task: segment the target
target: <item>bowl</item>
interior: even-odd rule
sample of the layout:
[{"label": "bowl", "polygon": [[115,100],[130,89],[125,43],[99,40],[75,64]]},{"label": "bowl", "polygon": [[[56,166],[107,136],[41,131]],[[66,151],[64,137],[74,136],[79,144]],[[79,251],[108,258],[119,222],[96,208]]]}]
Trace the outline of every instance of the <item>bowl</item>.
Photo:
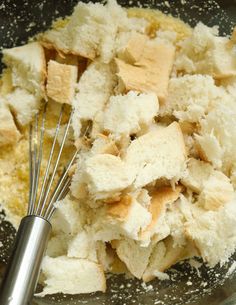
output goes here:
[{"label": "bowl", "polygon": [[[106,293],[97,293],[72,296],[59,294],[42,298],[34,298],[31,305],[52,305],[56,304],[67,305],[76,305],[80,304],[95,305],[155,305],[153,304],[168,305],[193,304],[200,305],[223,305],[236,304],[236,265],[234,261],[236,258],[236,253],[224,266],[220,266],[210,269],[199,261],[194,262],[195,268],[186,262],[177,264],[168,271],[171,280],[161,281],[156,280],[146,284],[144,284],[137,280],[126,279],[124,276],[110,276],[108,280],[108,289]],[[44,0],[40,1],[34,0],[22,0],[16,1],[2,0],[0,6],[0,28],[1,32],[0,41],[0,47],[5,48],[23,44],[31,37],[37,33],[46,30],[55,18],[65,16],[71,14],[77,2],[76,0]],[[157,8],[166,13],[179,17],[186,22],[193,26],[200,21],[209,26],[218,25],[222,35],[226,35],[230,33],[236,21],[236,0],[224,0],[216,2],[212,1],[192,0],[179,0],[163,1],[159,0],[131,1],[120,0],[119,3],[125,6],[137,6]],[[15,231],[11,224],[4,220],[4,211],[0,215],[1,222],[0,227],[0,274],[3,274],[5,265],[8,258]]]}]

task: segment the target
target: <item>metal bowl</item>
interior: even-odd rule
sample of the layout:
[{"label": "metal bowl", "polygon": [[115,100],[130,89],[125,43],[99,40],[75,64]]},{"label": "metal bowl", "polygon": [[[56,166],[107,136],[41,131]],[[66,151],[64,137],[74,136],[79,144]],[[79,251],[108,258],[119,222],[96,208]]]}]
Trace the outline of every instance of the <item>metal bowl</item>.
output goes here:
[{"label": "metal bowl", "polygon": [[[236,257],[236,253],[223,267],[217,266],[213,270],[203,265],[197,269],[191,267],[187,262],[176,265],[168,271],[171,280],[161,281],[156,280],[146,285],[137,280],[129,280],[122,276],[111,276],[108,280],[108,289],[105,294],[99,293],[84,295],[68,296],[60,294],[43,298],[36,298],[32,301],[32,305],[52,305],[56,304],[67,305],[87,304],[88,305],[152,305],[156,304],[171,305],[187,304],[206,305],[223,305],[236,304],[236,277],[234,260]],[[28,2],[28,0],[2,0],[0,4],[0,46],[5,48],[25,43],[29,38],[39,32],[46,30],[54,19],[60,16],[70,15],[77,0],[32,0]],[[230,34],[232,28],[236,22],[236,0],[223,0],[218,2],[202,0],[182,0],[160,1],[152,0],[130,1],[120,0],[119,3],[125,6],[137,6],[157,8],[166,13],[170,13],[174,16],[178,16],[183,20],[193,26],[200,21],[210,26],[218,25],[220,29],[220,33],[224,35]],[[4,266],[7,260],[15,231],[11,225],[4,220],[4,215],[1,215],[3,219],[0,224],[0,275],[4,270]]]}]

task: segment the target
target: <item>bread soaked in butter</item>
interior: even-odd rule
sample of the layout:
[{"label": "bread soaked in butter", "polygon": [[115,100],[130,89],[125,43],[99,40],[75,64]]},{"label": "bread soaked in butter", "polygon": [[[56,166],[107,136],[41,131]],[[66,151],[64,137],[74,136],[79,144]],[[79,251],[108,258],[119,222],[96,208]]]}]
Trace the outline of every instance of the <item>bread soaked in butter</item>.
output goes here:
[{"label": "bread soaked in butter", "polygon": [[[61,103],[65,103],[74,110],[70,135],[63,158],[65,162],[74,145],[80,148],[77,160],[70,173],[73,177],[70,191],[64,200],[56,203],[57,210],[52,220],[53,231],[42,267],[41,282],[44,288],[40,295],[59,293],[75,294],[106,290],[106,273],[123,273],[147,281],[167,278],[165,271],[179,261],[199,256],[210,266],[225,263],[236,248],[236,201],[235,197],[236,177],[236,77],[235,30],[231,38],[219,37],[217,28],[210,28],[200,23],[193,29],[180,20],[154,10],[134,8],[127,10],[110,0],[105,5],[79,2],[71,16],[55,22],[51,29],[35,37],[34,41],[23,46],[3,51],[3,60],[7,67],[3,72],[0,84],[0,190],[1,204],[9,220],[17,227],[22,216],[26,214],[28,190],[28,127],[34,116],[41,109],[44,102],[48,101],[48,119],[42,164],[42,170],[45,166]],[[89,137],[86,141],[81,136],[88,123],[92,125]]]}]

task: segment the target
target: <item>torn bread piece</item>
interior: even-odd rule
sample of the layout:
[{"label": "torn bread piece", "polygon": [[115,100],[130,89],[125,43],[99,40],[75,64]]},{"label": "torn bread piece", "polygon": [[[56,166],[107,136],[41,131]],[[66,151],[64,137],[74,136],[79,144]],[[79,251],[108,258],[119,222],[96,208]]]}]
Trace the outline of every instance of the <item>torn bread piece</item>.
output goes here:
[{"label": "torn bread piece", "polygon": [[236,161],[235,153],[236,141],[236,127],[235,123],[236,111],[236,106],[234,97],[224,91],[221,102],[217,103],[214,107],[205,117],[200,120],[199,124],[200,126],[199,131],[199,135],[195,135],[196,140],[199,145],[200,151],[203,155],[204,160],[211,162],[215,168],[221,170],[226,174],[228,173]]},{"label": "torn bread piece", "polygon": [[153,39],[156,41],[163,44],[167,44],[178,47],[177,43],[178,37],[177,33],[175,31],[167,30],[169,29],[165,30],[158,29],[156,32],[156,37]]},{"label": "torn bread piece", "polygon": [[82,122],[90,120],[95,120],[96,115],[103,110],[109,98],[112,93],[115,82],[114,75],[112,72],[112,66],[103,63],[98,59],[89,64],[89,65],[82,75],[79,81],[77,88],[78,92],[73,100],[73,106],[75,109],[73,116],[72,125],[74,130],[75,138],[79,138],[81,130]]},{"label": "torn bread piece", "polygon": [[12,74],[12,83],[14,87],[19,87],[27,90],[38,98],[44,98],[44,86],[46,75],[46,64],[44,52],[43,48],[39,42],[33,42],[22,46],[3,50],[3,61],[7,66],[11,68]]},{"label": "torn bread piece", "polygon": [[94,235],[97,240],[108,241],[124,237],[128,237],[135,240],[139,240],[139,233],[144,230],[151,220],[151,215],[147,208],[142,205],[134,195],[128,194],[123,197],[117,201],[108,203],[104,208],[104,212],[95,220],[95,225],[93,225]]},{"label": "torn bread piece", "polygon": [[52,60],[48,61],[47,80],[47,87],[46,85],[47,96],[57,102],[60,103],[72,104],[72,100],[74,97],[76,81],[77,81],[78,70],[77,66],[72,65],[62,64]]},{"label": "torn bread piece", "polygon": [[214,267],[218,263],[224,264],[234,252],[236,245],[236,204],[235,198],[230,202],[226,203],[226,204],[215,211],[207,211],[202,208],[192,204],[187,204],[190,211],[187,216],[187,220],[185,227],[186,236],[194,242],[203,260],[209,264],[209,266]]},{"label": "torn bread piece", "polygon": [[66,234],[60,234],[62,233],[58,234],[57,234],[50,236],[47,247],[45,256],[46,255],[55,258],[55,257],[67,255],[68,244],[69,244],[71,237]]},{"label": "torn bread piece", "polygon": [[182,178],[181,181],[184,185],[199,195],[197,202],[203,207],[207,210],[216,210],[225,204],[233,199],[234,194],[234,190],[229,178],[221,172],[214,169],[212,165],[203,161],[190,158],[188,162],[188,165],[185,177]]},{"label": "torn bread piece", "polygon": [[205,183],[208,179],[214,170],[214,169],[211,164],[208,163],[197,159],[191,158],[187,161],[187,168],[186,173],[182,179],[181,178],[181,183],[192,190],[193,191],[199,194],[203,188]]},{"label": "torn bread piece", "polygon": [[166,277],[163,278],[163,272],[178,262],[185,259],[190,258],[197,256],[197,252],[195,248],[191,242],[186,245],[181,247],[179,246],[174,246],[173,237],[169,237],[163,241],[159,242],[153,249],[150,258],[148,266],[145,271],[142,277],[143,281],[147,282],[152,280],[156,277],[162,279],[166,279]]},{"label": "torn bread piece", "polygon": [[130,27],[144,30],[143,28],[144,22],[141,23],[137,21],[137,27],[134,20],[133,23],[129,22],[126,11],[122,8],[114,1],[110,1],[105,5],[98,3],[86,3],[79,2],[69,20],[64,26],[50,30],[40,36],[40,39],[45,46],[49,48],[54,48],[65,53],[70,53],[82,56],[92,60],[100,56],[103,62],[108,63],[113,57],[116,36],[119,30],[130,30]]},{"label": "torn bread piece", "polygon": [[85,163],[86,180],[88,187],[89,192],[97,197],[100,197],[100,199],[104,196],[106,197],[118,192],[129,186],[131,182],[129,174],[126,169],[124,162],[118,157],[108,154],[104,154],[100,155],[97,155],[87,160]]},{"label": "torn bread piece", "polygon": [[130,239],[125,239],[121,240],[118,240],[112,241],[112,245],[116,250],[116,252],[121,261],[123,261],[128,269],[132,275],[139,279],[141,279],[143,274],[147,267],[149,262],[149,258],[151,254],[152,250],[152,246],[145,247],[141,247],[139,243],[137,241]]},{"label": "torn bread piece", "polygon": [[42,265],[42,273],[45,278],[43,284],[45,285],[42,292],[37,295],[42,297],[46,295],[58,293],[76,294],[83,293],[88,293],[92,292],[99,291],[105,292],[106,288],[106,282],[104,273],[101,266],[98,264],[85,259],[69,258],[65,256],[61,256],[54,258],[48,257],[50,256],[45,256]]},{"label": "torn bread piece", "polygon": [[233,48],[229,46],[229,39],[226,37],[218,37],[218,31],[216,27],[210,28],[199,22],[194,29],[191,36],[181,43],[181,49],[176,59],[175,64],[177,71],[183,71],[190,74],[195,73],[212,75],[215,79],[219,79],[231,77],[236,75],[236,60]]},{"label": "torn bread piece", "polygon": [[124,195],[119,201],[108,204],[107,212],[108,216],[112,216],[110,217],[111,223],[116,223],[117,221],[119,225],[122,229],[122,232],[127,236],[136,240],[139,239],[139,233],[147,227],[151,220],[151,214],[148,209],[145,205],[144,199],[145,201],[151,198],[144,198],[140,196],[140,192],[137,193],[132,194]]},{"label": "torn bread piece", "polygon": [[131,142],[131,143],[127,150],[124,160],[129,172],[133,177],[133,187],[138,188],[144,186],[160,178],[172,179],[174,178],[178,180],[181,176],[185,167],[186,155],[184,140],[179,124],[175,122],[167,127],[154,131],[148,133]]},{"label": "torn bread piece", "polygon": [[103,125],[105,130],[110,132],[116,136],[116,137],[125,136],[139,132],[143,128],[147,127],[151,123],[158,112],[159,105],[156,95],[152,93],[141,94],[131,91],[126,95],[111,96],[108,104],[104,111]]},{"label": "torn bread piece", "polygon": [[32,120],[34,116],[39,110],[40,106],[40,102],[38,98],[37,98],[27,90],[19,88],[15,88],[13,91],[5,96],[6,101],[15,116],[17,121],[19,125],[24,126],[30,123]]},{"label": "torn bread piece", "polygon": [[213,171],[212,173],[206,181],[205,179],[200,195],[197,202],[207,210],[215,210],[219,209],[219,208],[232,200],[233,200],[234,194],[234,189],[231,183],[229,178],[221,172],[219,171]]},{"label": "torn bread piece", "polygon": [[119,39],[120,39],[120,43],[119,47],[117,51],[118,58],[130,64],[135,64],[141,57],[144,51],[144,49],[149,38],[148,36],[140,33],[134,32],[133,31],[130,33],[122,33],[124,37],[120,36]]},{"label": "torn bread piece", "polygon": [[160,44],[150,40],[149,39],[146,43],[144,39],[140,41],[145,45],[137,55],[135,48],[133,52],[130,47],[130,44],[134,45],[134,39],[137,39],[136,44],[140,43],[139,34],[136,38],[132,37],[132,41],[128,44],[127,49],[124,49],[124,55],[130,62],[130,57],[137,60],[132,64],[128,63],[117,58],[115,61],[117,69],[117,73],[119,80],[118,90],[126,92],[132,90],[140,92],[155,92],[160,102],[164,101],[167,95],[168,83],[174,60],[175,52],[175,48],[170,45]]},{"label": "torn bread piece", "polygon": [[108,215],[115,217],[119,219],[124,220],[127,216],[129,213],[133,200],[131,196],[127,195],[121,198],[121,199],[115,202],[110,203],[108,207]]},{"label": "torn bread piece", "polygon": [[87,217],[84,215],[87,213],[85,205],[79,203],[69,198],[69,196],[66,196],[63,200],[56,202],[55,205],[57,208],[54,216],[52,220],[53,231],[57,234],[75,234],[79,231],[81,231],[83,226],[86,222],[86,220],[88,220],[88,214]]},{"label": "torn bread piece", "polygon": [[120,153],[118,148],[115,142],[111,137],[100,134],[94,141],[90,151],[93,154],[110,154],[115,156],[119,156]]},{"label": "torn bread piece", "polygon": [[16,144],[20,138],[22,136],[21,135],[16,126],[12,115],[4,100],[0,97],[0,147],[7,145]]},{"label": "torn bread piece", "polygon": [[161,105],[160,112],[161,116],[169,115],[173,115],[181,121],[192,122],[197,122],[207,114],[212,108],[215,103],[221,99],[221,89],[215,85],[214,80],[211,76],[207,75],[183,75],[185,76],[171,78],[169,82],[168,95],[165,105]]},{"label": "torn bread piece", "polygon": [[98,199],[113,198],[117,196],[120,192],[122,190],[128,187],[132,182],[131,178],[132,178],[127,170],[124,162],[120,158],[110,154],[99,154],[89,157],[84,160],[82,160],[75,175],[73,179],[72,186],[72,191],[74,196],[79,199],[85,195],[85,193],[81,191],[81,188],[85,187],[88,191],[91,197]]},{"label": "torn bread piece", "polygon": [[97,199],[114,198],[123,190],[131,185],[136,189],[146,185],[154,181],[159,178],[176,179],[180,178],[185,167],[186,155],[185,147],[181,130],[177,123],[173,123],[166,128],[148,133],[134,140],[128,147],[126,155],[123,160],[121,158],[107,154],[100,154],[93,156],[88,156],[85,160],[81,160],[81,164],[79,165],[79,169],[75,175],[72,183],[73,195],[77,198],[81,198],[81,196],[86,196],[86,192],[82,192],[83,185],[87,190],[92,198]]},{"label": "torn bread piece", "polygon": [[220,169],[222,168],[222,161],[224,152],[218,140],[215,135],[211,133],[212,134],[196,135],[195,134],[195,138],[197,143],[197,147],[198,153],[200,157],[203,161],[210,162],[215,168]]},{"label": "torn bread piece", "polygon": [[77,258],[87,259],[94,262],[97,262],[96,243],[90,233],[84,230],[79,232],[72,238],[68,244],[68,248],[67,255],[68,257]]},{"label": "torn bread piece", "polygon": [[179,196],[182,189],[182,187],[181,186],[177,186],[174,190],[170,187],[161,187],[154,191],[151,195],[151,202],[149,208],[149,210],[152,215],[152,221],[146,229],[147,230],[149,230],[153,228],[158,220],[161,214],[168,204],[172,203],[177,200]]},{"label": "torn bread piece", "polygon": [[[151,193],[151,200],[148,209],[152,216],[152,219],[149,225],[143,230],[141,234],[142,244],[149,242],[151,237],[155,234],[158,235],[158,239],[162,239],[166,237],[166,236],[170,234],[170,229],[165,226],[164,219],[166,210],[168,206],[176,201],[179,197],[180,193],[182,190],[182,186],[177,186],[173,189],[167,186],[162,186],[164,187],[160,187]],[[157,237],[154,239],[157,240]]]}]

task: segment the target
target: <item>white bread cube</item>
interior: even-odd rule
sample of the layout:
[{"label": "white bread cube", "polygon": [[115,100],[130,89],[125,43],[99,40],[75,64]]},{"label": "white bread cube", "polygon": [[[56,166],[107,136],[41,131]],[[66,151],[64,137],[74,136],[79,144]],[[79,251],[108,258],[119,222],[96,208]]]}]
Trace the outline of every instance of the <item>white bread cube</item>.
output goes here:
[{"label": "white bread cube", "polygon": [[81,121],[91,120],[95,119],[96,114],[103,110],[112,92],[114,85],[114,74],[112,73],[111,66],[103,63],[99,60],[94,60],[87,68],[82,75],[80,79],[77,87],[78,91],[73,101],[73,106],[75,110],[73,117],[72,125],[74,129],[75,137],[78,138],[80,134]]},{"label": "white bread cube", "polygon": [[194,257],[197,253],[194,247],[190,242],[186,245],[182,247],[180,246],[174,246],[173,238],[169,237],[163,241],[159,242],[153,249],[150,258],[148,266],[145,271],[142,277],[143,281],[147,282],[157,277],[160,279],[166,279],[166,277],[163,278],[163,272],[178,262],[185,259]]},{"label": "white bread cube", "polygon": [[52,220],[53,230],[53,231],[57,233],[71,234],[75,234],[82,229],[83,226],[86,220],[86,207],[83,205],[69,198],[69,196],[67,196],[62,200],[57,202],[55,205],[57,208],[54,216]]},{"label": "white bread cube", "polygon": [[43,296],[51,294],[60,293],[70,294],[89,293],[99,291],[105,292],[106,288],[106,282],[104,273],[102,267],[98,264],[85,259],[70,258],[63,256],[52,258],[48,256],[45,256],[42,265],[42,273],[45,279],[43,284],[45,285],[43,291],[37,295],[39,296]]},{"label": "white bread cube", "polygon": [[38,111],[40,107],[40,101],[32,94],[28,91],[24,89],[18,88],[15,89],[15,90],[5,96],[7,103],[14,114],[18,123],[22,126],[29,124],[32,120],[34,116]]},{"label": "white bread cube", "polygon": [[[116,61],[117,70],[117,74],[119,78],[119,90],[128,91],[132,90],[140,92],[152,92],[156,93],[157,97],[162,102],[166,100],[169,78],[172,68],[174,60],[175,52],[175,48],[170,45],[161,44],[149,41],[145,46],[142,53],[137,61],[132,65],[121,60],[117,58]],[[137,44],[139,40],[137,36]]]},{"label": "white bread cube", "polygon": [[[162,241],[158,243],[157,244],[152,250],[147,268],[146,268],[142,278],[144,282],[147,282],[155,278],[156,276],[156,272],[163,272],[165,269],[165,260],[164,260],[167,251],[165,243]],[[162,265],[163,263],[164,267]]]},{"label": "white bread cube", "polygon": [[199,132],[200,136],[196,136],[196,139],[199,144],[201,150],[207,161],[210,161],[217,169],[221,169],[227,174],[230,170],[236,161],[235,153],[236,141],[236,127],[235,123],[236,109],[235,99],[233,95],[226,93],[228,92],[223,91],[222,93],[221,102],[218,102],[206,116],[200,122],[200,130]]},{"label": "white bread cube", "polygon": [[91,196],[97,199],[103,199],[116,196],[122,190],[128,187],[132,182],[131,178],[124,162],[118,157],[114,156],[110,154],[99,154],[89,157],[83,161],[79,167],[78,174],[76,173],[73,179],[72,188],[73,194],[76,198],[80,198],[85,195],[81,192],[81,187],[85,185],[90,195]]},{"label": "white bread cube", "polygon": [[156,37],[153,39],[156,41],[163,44],[176,45],[178,41],[178,37],[177,33],[173,30],[168,30],[158,29],[156,32]]},{"label": "white bread cube", "polygon": [[100,197],[100,198],[104,196],[107,197],[108,194],[112,195],[113,193],[117,193],[130,185],[130,178],[125,166],[124,162],[118,157],[112,155],[106,154],[102,154],[100,155],[96,155],[85,162],[86,181],[88,185],[88,189],[90,193]]},{"label": "white bread cube", "polygon": [[214,171],[209,177],[208,179],[204,181],[203,187],[199,197],[198,202],[207,210],[215,210],[219,209],[219,208],[232,200],[233,200],[234,194],[234,190],[229,178],[221,172],[219,171]]},{"label": "white bread cube", "polygon": [[157,115],[159,106],[158,101],[155,94],[150,93],[146,94],[139,94],[135,92],[131,91],[126,95],[122,95],[112,96],[109,101],[107,107],[105,108],[103,121],[104,129],[112,133],[118,137],[123,135],[125,136],[136,133],[140,131],[142,127],[146,127],[152,122],[153,118]]},{"label": "white bread cube", "polygon": [[37,98],[44,98],[44,86],[46,75],[46,64],[44,52],[43,48],[39,42],[33,42],[22,46],[3,50],[3,61],[7,66],[11,68],[12,72],[12,80],[13,86],[22,88],[29,91],[30,93],[35,94]]},{"label": "white bread cube", "polygon": [[234,252],[236,247],[236,203],[234,199],[215,211],[207,211],[195,205],[191,205],[191,214],[188,215],[187,222],[185,225],[186,233],[187,237],[191,239],[195,244],[198,250],[204,261],[208,263],[212,267],[219,263],[224,264]]},{"label": "white bread cube", "polygon": [[110,154],[116,156],[120,155],[119,154],[119,150],[115,142],[111,137],[100,134],[94,141],[90,151],[93,154]]},{"label": "white bread cube", "polygon": [[97,262],[96,244],[91,235],[91,234],[84,230],[79,232],[78,233],[78,234],[73,237],[71,241],[69,241],[68,245],[67,256],[69,257],[76,258],[80,258],[87,259],[91,261]]},{"label": "white bread cube", "polygon": [[136,278],[141,279],[144,272],[149,262],[149,258],[151,254],[152,248],[152,246],[146,247],[141,247],[139,243],[138,242],[131,239],[126,239],[122,240],[117,240],[111,243],[114,248],[115,246],[116,252],[121,261],[123,261],[130,272],[130,273],[136,277]]},{"label": "white bread cube", "polygon": [[199,194],[204,187],[205,182],[206,182],[214,170],[211,164],[207,163],[203,161],[192,158],[188,159],[186,175],[181,179],[181,183],[185,185],[187,187],[191,189],[195,192]]},{"label": "white bread cube", "polygon": [[150,224],[151,220],[151,213],[144,207],[140,203],[136,198],[129,195],[123,197],[120,201],[116,202],[110,203],[109,204],[107,212],[108,216],[108,223],[110,223],[110,227],[114,226],[114,230],[117,230],[120,234],[136,240],[140,239],[139,238],[139,233],[143,230]]},{"label": "white bread cube", "polygon": [[48,61],[47,80],[47,84],[46,88],[47,92],[47,96],[59,103],[72,104],[72,100],[74,97],[76,81],[77,81],[78,68],[73,65],[62,64],[52,60]]},{"label": "white bread cube", "polygon": [[225,37],[219,37],[218,32],[216,28],[210,28],[206,26],[199,22],[194,29],[191,36],[182,43],[180,52],[177,57],[175,64],[178,71],[183,71],[190,74],[194,73],[211,75],[217,79],[227,78],[236,75],[236,60],[233,48],[229,46],[229,39]]},{"label": "white bread cube", "polygon": [[178,198],[182,189],[179,185],[174,190],[170,187],[164,186],[158,188],[151,193],[151,200],[148,209],[152,216],[152,219],[148,226],[143,230],[141,234],[142,244],[150,243],[150,239],[154,234],[158,235],[158,239],[162,239],[166,237],[170,233],[170,229],[168,225],[166,227],[166,223],[165,217],[166,211],[169,205],[173,204]]},{"label": "white bread cube", "polygon": [[112,240],[119,240],[125,237],[135,240],[139,240],[141,238],[139,236],[142,230],[144,230],[151,221],[151,215],[147,209],[138,200],[134,194],[127,194],[117,201],[111,202],[113,201],[108,202],[105,206],[96,209],[96,213],[93,220],[92,225],[93,236],[95,240],[99,241],[108,242]]},{"label": "white bread cube", "polygon": [[70,53],[91,59],[93,59],[98,56],[101,56],[102,61],[106,63],[110,61],[113,55],[116,35],[118,31],[118,27],[123,25],[125,26],[127,22],[127,16],[125,10],[120,7],[115,1],[109,1],[107,5],[103,5],[99,3],[87,3],[79,2],[68,22],[64,27],[50,30],[43,34],[41,38],[42,42],[48,47],[52,47],[65,53]]},{"label": "white bread cube", "polygon": [[60,51],[81,56],[93,60],[97,57],[100,57],[102,62],[106,63],[110,62],[116,50],[116,41],[118,33],[133,31],[144,32],[147,25],[147,22],[142,18],[128,18],[126,10],[119,6],[116,1],[109,0],[105,6],[100,3],[87,3],[79,2],[70,18],[61,26],[57,26],[41,35],[40,36],[40,40],[43,45],[48,48],[53,48]]},{"label": "white bread cube", "polygon": [[160,109],[161,115],[173,115],[181,121],[194,122],[198,122],[204,115],[208,113],[214,103],[221,98],[221,89],[214,84],[214,80],[211,76],[203,75],[186,75],[179,77],[171,78],[169,82],[168,95],[166,102]]},{"label": "white bread cube", "polygon": [[186,155],[185,146],[182,133],[178,123],[174,122],[165,128],[148,133],[131,142],[124,160],[129,169],[130,174],[132,174],[134,187],[138,188],[148,184],[160,178],[172,179],[174,178],[179,179],[185,167]]},{"label": "white bread cube", "polygon": [[202,160],[207,161],[212,163],[212,165],[218,169],[222,168],[223,150],[217,138],[211,133],[212,134],[196,135],[195,136],[198,145],[198,149],[199,155],[200,156]]},{"label": "white bread cube", "polygon": [[119,40],[120,38],[120,43],[118,51],[118,57],[126,62],[132,64],[136,64],[134,63],[138,62],[142,55],[146,46],[146,44],[149,39],[147,35],[141,34],[133,31],[130,33],[123,33],[123,38],[120,34]]},{"label": "white bread cube", "polygon": [[6,145],[16,144],[20,138],[22,136],[21,135],[17,128],[15,124],[11,113],[5,102],[1,97],[0,99],[0,147]]},{"label": "white bread cube", "polygon": [[64,232],[57,232],[56,234],[52,234],[50,237],[47,247],[46,251],[46,255],[50,256],[51,257],[56,257],[60,256],[67,255],[67,253],[68,245],[70,241],[70,237],[68,234],[64,234]]},{"label": "white bread cube", "polygon": [[188,162],[187,174],[181,181],[185,186],[191,189],[199,195],[198,199],[198,203],[207,210],[216,210],[225,204],[233,199],[234,194],[234,190],[229,178],[221,172],[216,170],[208,163],[198,160],[191,158]]}]

